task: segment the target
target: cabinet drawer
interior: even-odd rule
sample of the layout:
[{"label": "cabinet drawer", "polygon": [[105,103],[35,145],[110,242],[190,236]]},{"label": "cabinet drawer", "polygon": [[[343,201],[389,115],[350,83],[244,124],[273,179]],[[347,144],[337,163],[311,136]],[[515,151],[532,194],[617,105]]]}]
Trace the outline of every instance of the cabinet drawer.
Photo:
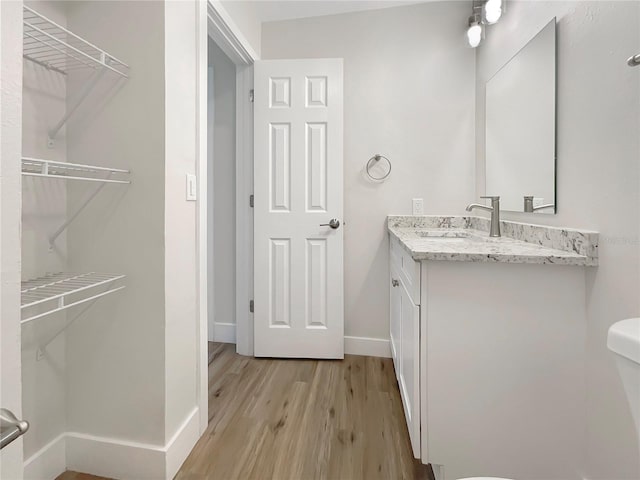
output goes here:
[{"label": "cabinet drawer", "polygon": [[390,249],[391,263],[395,268],[411,299],[415,305],[420,305],[420,270],[421,266],[420,262],[413,260],[411,256],[402,246],[397,238],[390,236]]}]

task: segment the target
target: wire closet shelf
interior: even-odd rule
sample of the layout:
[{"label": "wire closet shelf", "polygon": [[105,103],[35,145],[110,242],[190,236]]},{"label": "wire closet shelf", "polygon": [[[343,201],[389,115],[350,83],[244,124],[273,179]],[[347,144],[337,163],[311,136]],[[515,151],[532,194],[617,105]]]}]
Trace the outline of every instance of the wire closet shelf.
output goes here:
[{"label": "wire closet shelf", "polygon": [[[69,180],[78,180],[107,183],[128,184],[131,182],[125,178],[130,172],[129,170],[63,162],[27,157],[22,157],[22,174],[26,176],[30,176],[52,178],[59,178]],[[112,178],[113,176],[121,178]]]},{"label": "wire closet shelf", "polygon": [[87,68],[96,70],[105,68],[126,78],[129,66],[108,53],[27,6],[23,6],[23,54],[24,58],[53,71],[64,74],[72,70]]},{"label": "wire closet shelf", "polygon": [[[125,286],[114,287],[113,283],[126,277],[123,275],[119,275],[90,272],[81,274],[75,273],[56,273],[22,282],[21,295],[21,311],[35,307],[40,307],[40,311],[21,320],[22,325],[48,315],[79,305],[92,301],[125,288]],[[99,291],[99,287],[106,287],[107,290]]]}]

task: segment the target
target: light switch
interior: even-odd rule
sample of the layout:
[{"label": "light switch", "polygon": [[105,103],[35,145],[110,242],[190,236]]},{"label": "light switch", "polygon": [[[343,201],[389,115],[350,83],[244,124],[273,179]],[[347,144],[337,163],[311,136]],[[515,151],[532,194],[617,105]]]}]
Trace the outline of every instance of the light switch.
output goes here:
[{"label": "light switch", "polygon": [[424,206],[423,199],[421,198],[414,198],[413,201],[413,205],[412,212],[413,210],[413,215],[423,215],[424,213]]},{"label": "light switch", "polygon": [[186,201],[197,201],[197,186],[196,175],[192,174],[186,174]]}]

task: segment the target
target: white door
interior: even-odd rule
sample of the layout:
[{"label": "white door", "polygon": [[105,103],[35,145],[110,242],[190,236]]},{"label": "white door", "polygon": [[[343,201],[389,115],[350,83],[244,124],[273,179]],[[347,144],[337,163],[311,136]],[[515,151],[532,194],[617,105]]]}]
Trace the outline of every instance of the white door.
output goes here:
[{"label": "white door", "polygon": [[256,62],[254,82],[254,196],[254,351],[256,356],[319,358],[344,358],[343,275],[343,59],[314,59],[309,60],[280,60]]}]

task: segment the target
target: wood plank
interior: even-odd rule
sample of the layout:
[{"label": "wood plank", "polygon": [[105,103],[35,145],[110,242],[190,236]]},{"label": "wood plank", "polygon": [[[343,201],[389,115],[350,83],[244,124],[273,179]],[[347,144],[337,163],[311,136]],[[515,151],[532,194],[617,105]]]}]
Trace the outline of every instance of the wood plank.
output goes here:
[{"label": "wood plank", "polygon": [[[429,479],[429,469],[413,459],[401,401],[391,359],[347,355],[344,360],[325,360],[259,359],[237,355],[232,344],[216,344],[209,350],[215,352],[214,360],[209,367],[209,410],[210,422],[207,429],[177,474],[176,480],[316,480],[368,480]],[[71,476],[76,472],[67,472],[58,480],[103,480],[97,477]]]},{"label": "wood plank", "polygon": [[66,471],[59,475],[55,480],[111,480],[113,479],[108,479],[104,477],[100,477],[84,473],[77,472],[71,471]]}]

